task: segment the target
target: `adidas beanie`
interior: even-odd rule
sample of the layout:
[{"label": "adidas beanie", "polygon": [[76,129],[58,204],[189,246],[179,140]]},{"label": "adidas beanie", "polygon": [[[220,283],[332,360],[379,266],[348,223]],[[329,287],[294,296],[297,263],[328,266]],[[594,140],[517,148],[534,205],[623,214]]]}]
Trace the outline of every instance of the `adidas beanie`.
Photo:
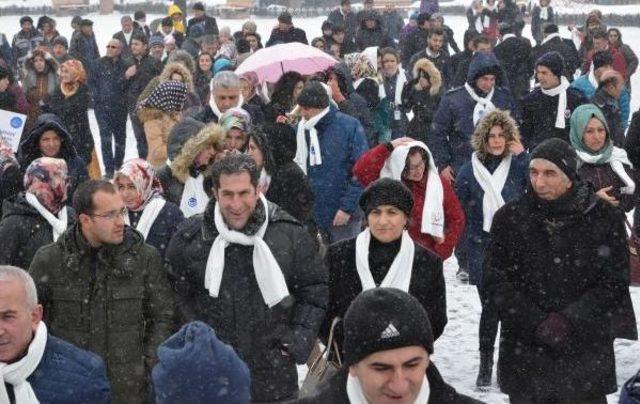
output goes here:
[{"label": "adidas beanie", "polygon": [[343,320],[344,336],[344,361],[347,366],[355,364],[369,355],[376,352],[411,346],[422,346],[432,355],[433,349],[434,337],[427,312],[416,298],[399,289],[379,287],[367,290],[356,297],[349,307]]}]

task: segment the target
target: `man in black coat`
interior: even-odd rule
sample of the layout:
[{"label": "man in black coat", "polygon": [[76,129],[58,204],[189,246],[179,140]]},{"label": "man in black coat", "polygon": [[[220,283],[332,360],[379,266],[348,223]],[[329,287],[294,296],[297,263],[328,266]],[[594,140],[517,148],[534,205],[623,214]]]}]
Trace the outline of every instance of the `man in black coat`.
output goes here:
[{"label": "man in black coat", "polygon": [[427,313],[418,300],[400,289],[393,288],[377,287],[366,291],[357,296],[349,307],[344,318],[345,340],[343,355],[344,363],[339,372],[320,385],[315,395],[297,400],[296,404],[328,403],[335,404],[391,402],[441,404],[471,404],[480,402],[455,392],[454,388],[445,383],[434,364],[429,360],[433,352],[433,334]]},{"label": "man in black coat", "polygon": [[444,88],[449,88],[451,80],[450,63],[451,57],[443,50],[444,40],[444,31],[441,29],[431,29],[428,33],[427,47],[412,56],[409,63],[406,67],[407,71],[407,76],[411,77],[414,64],[420,59],[426,58],[432,62],[441,73]]},{"label": "man in black coat", "polygon": [[146,87],[149,81],[160,74],[163,68],[162,63],[149,55],[147,47],[148,43],[147,37],[141,31],[136,31],[133,35],[131,41],[131,48],[132,56],[128,63],[129,65],[124,74],[125,78],[128,82],[128,88],[126,96],[126,102],[134,133],[137,143],[138,155],[142,158],[146,158],[147,154],[147,143],[143,126],[136,114],[136,109],[139,96]]},{"label": "man in black coat", "polygon": [[621,148],[625,146],[625,133],[621,116],[621,111],[619,105],[619,100],[625,85],[623,76],[614,70],[610,70],[603,73],[600,79],[599,85],[595,94],[590,101],[597,106],[603,113],[606,119],[610,134],[613,141],[616,146]]},{"label": "man in black coat", "polygon": [[194,26],[198,25],[202,26],[203,30],[202,29],[203,35],[218,35],[219,31],[215,17],[210,16],[206,15],[205,8],[202,2],[196,2],[192,8],[194,14],[193,18],[189,19],[187,26],[187,30],[186,35],[190,38],[197,38],[192,31]]},{"label": "man in black coat", "polygon": [[[530,150],[534,149],[536,145],[548,138],[556,137],[569,142],[570,118],[572,113],[578,106],[588,102],[579,90],[570,87],[567,79],[563,75],[563,57],[557,52],[549,52],[536,61],[535,70],[539,85],[521,100],[522,123],[520,127],[523,145]],[[562,100],[566,100],[564,106],[558,106]]]},{"label": "man in black coat", "polygon": [[119,31],[113,35],[113,39],[118,39],[122,45],[122,57],[127,58],[131,56],[130,44],[133,36],[134,28],[134,23],[131,17],[126,15],[121,18],[121,31]]},{"label": "man in black coat", "polygon": [[462,86],[465,83],[469,65],[473,55],[480,40],[486,41],[486,46],[490,52],[491,48],[491,42],[485,37],[480,36],[474,29],[469,29],[464,32],[463,42],[464,50],[451,56],[450,65],[452,76],[451,88]]},{"label": "man in black coat", "polygon": [[577,177],[577,155],[569,144],[559,139],[549,139],[539,145],[532,153],[530,167],[530,192],[502,207],[494,216],[491,234],[493,241],[487,252],[484,263],[483,287],[490,301],[498,310],[501,323],[500,353],[498,367],[501,390],[510,396],[511,403],[606,403],[606,395],[617,391],[613,338],[637,339],[636,322],[629,294],[627,235],[624,222],[624,213],[596,196],[592,188]]},{"label": "man in black coat", "polygon": [[580,58],[577,50],[571,40],[560,37],[558,25],[549,23],[543,26],[543,42],[533,48],[531,54],[532,62],[536,61],[543,55],[548,52],[555,51],[561,54],[564,60],[563,74],[571,83],[575,72],[580,66]]},{"label": "man in black coat", "polygon": [[379,47],[381,48],[390,47],[394,45],[393,39],[388,34],[382,24],[382,20],[379,14],[374,11],[366,11],[362,17],[361,25],[356,35],[356,45],[359,50],[362,51],[367,48],[372,47]]},{"label": "man in black coat", "polygon": [[350,0],[341,0],[340,6],[331,12],[328,17],[328,21],[332,24],[333,28],[343,28],[345,35],[344,43],[354,44],[356,32],[359,26],[356,14],[352,12]]},{"label": "man in black coat", "polygon": [[304,44],[308,44],[305,31],[299,28],[293,26],[291,13],[283,12],[278,16],[278,26],[272,31],[269,39],[266,44],[266,47],[284,43],[299,42]]},{"label": "man in black coat", "polygon": [[92,70],[93,62],[99,58],[100,56],[99,50],[97,46],[95,35],[93,31],[93,21],[86,19],[82,19],[79,25],[80,29],[79,33],[72,36],[69,48],[69,55],[75,59],[79,60],[83,65],[87,74],[91,74]]},{"label": "man in black coat", "polygon": [[499,60],[507,75],[511,92],[517,103],[530,92],[530,80],[533,73],[533,65],[531,59],[531,44],[528,38],[516,36],[515,28],[507,24],[500,24],[499,33],[501,41],[494,49],[495,56]]},{"label": "man in black coat", "polygon": [[325,313],[328,300],[327,273],[316,251],[314,241],[300,223],[276,205],[269,202],[257,191],[259,172],[250,156],[237,154],[225,158],[214,165],[212,176],[215,199],[210,201],[204,214],[191,217],[178,230],[170,242],[166,255],[179,309],[185,321],[200,320],[212,326],[220,339],[232,346],[249,367],[252,377],[252,401],[277,401],[295,398],[298,388],[297,364],[306,364]]},{"label": "man in black coat", "polygon": [[400,43],[402,62],[403,65],[406,70],[410,70],[411,68],[409,63],[412,57],[417,53],[425,50],[428,43],[427,38],[430,27],[430,15],[427,13],[420,13],[417,18],[417,27],[405,40]]}]

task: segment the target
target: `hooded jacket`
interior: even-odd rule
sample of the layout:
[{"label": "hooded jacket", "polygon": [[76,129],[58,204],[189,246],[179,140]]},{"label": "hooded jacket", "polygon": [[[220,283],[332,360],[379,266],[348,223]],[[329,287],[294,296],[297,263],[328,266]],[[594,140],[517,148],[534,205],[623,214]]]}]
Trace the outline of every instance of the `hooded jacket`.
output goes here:
[{"label": "hooded jacket", "polygon": [[[369,47],[376,46],[382,48],[388,47],[394,45],[393,40],[388,34],[387,30],[383,26],[382,18],[376,11],[365,11],[359,28],[356,35],[356,46],[361,51]],[[371,19],[375,20],[375,27],[372,29],[367,28],[365,22],[367,19]]]},{"label": "hooded jacket", "polygon": [[[419,60],[414,64],[412,74],[413,79],[405,84],[402,94],[402,103],[406,109],[412,111],[414,115],[408,126],[407,135],[411,138],[425,142],[429,135],[432,121],[440,101],[443,91],[442,77],[440,73],[433,63],[425,58]],[[425,76],[429,79],[431,86],[429,90],[418,90],[416,87],[421,76]]]},{"label": "hooded jacket", "polygon": [[86,164],[83,159],[78,156],[72,141],[71,136],[62,122],[56,115],[47,113],[39,116],[36,121],[35,126],[29,134],[22,139],[18,149],[17,158],[23,171],[23,173],[32,161],[43,156],[39,148],[39,141],[46,130],[54,130],[61,139],[61,149],[58,158],[64,159],[67,164],[68,173],[69,177],[68,204],[70,204],[72,195],[79,184],[89,179]]},{"label": "hooded jacket", "polygon": [[[427,141],[427,145],[432,152],[437,166],[441,170],[450,165],[456,173],[463,164],[471,159],[472,148],[470,142],[471,136],[474,130],[473,117],[473,111],[476,104],[463,86],[449,91],[443,96],[433,120],[431,136]],[[473,56],[467,77],[467,83],[473,87],[477,78],[488,72],[495,74],[497,83],[501,79],[502,73],[499,63],[493,54],[478,52]],[[517,120],[519,115],[515,102],[508,90],[496,85],[492,101],[496,108],[510,111],[511,115]]]}]

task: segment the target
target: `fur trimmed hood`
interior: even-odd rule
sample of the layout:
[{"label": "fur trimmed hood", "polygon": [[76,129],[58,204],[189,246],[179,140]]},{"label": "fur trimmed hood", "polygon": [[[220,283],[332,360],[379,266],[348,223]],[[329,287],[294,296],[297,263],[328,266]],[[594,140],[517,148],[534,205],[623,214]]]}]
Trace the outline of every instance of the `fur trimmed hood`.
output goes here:
[{"label": "fur trimmed hood", "polygon": [[507,145],[502,157],[506,157],[509,152],[509,143],[515,140],[520,141],[520,134],[516,122],[506,110],[495,109],[484,116],[477,125],[471,139],[471,143],[473,150],[477,152],[480,160],[485,160],[488,155],[486,144],[489,133],[492,127],[497,126],[501,126],[505,135]]},{"label": "fur trimmed hood", "polygon": [[221,152],[224,147],[224,143],[226,135],[224,130],[217,124],[212,123],[205,126],[194,136],[187,140],[180,152],[172,162],[171,167],[172,175],[179,181],[184,184],[189,176],[189,172],[193,164],[195,159],[200,152],[208,147],[213,147],[217,152]]},{"label": "fur trimmed hood", "polygon": [[161,83],[171,81],[171,77],[174,73],[178,73],[183,79],[183,83],[187,86],[187,91],[192,93],[194,89],[193,84],[193,78],[191,72],[181,63],[177,62],[173,62],[167,64],[159,76],[159,82]]},{"label": "fur trimmed hood", "polygon": [[429,92],[432,97],[439,94],[442,87],[442,77],[440,72],[434,64],[430,60],[426,58],[422,58],[415,62],[412,72],[412,76],[417,80],[421,71],[427,74],[429,78],[431,85]]}]

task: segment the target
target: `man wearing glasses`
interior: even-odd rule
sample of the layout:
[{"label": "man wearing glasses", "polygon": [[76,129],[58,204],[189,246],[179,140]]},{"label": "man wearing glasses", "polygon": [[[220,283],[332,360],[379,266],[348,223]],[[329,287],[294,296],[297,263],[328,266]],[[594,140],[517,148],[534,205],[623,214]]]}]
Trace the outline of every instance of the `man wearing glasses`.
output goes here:
[{"label": "man wearing glasses", "polygon": [[80,185],[74,194],[73,203],[79,222],[69,229],[54,243],[43,247],[36,253],[29,271],[36,282],[40,302],[44,308],[44,319],[51,333],[101,356],[105,361],[111,385],[114,402],[144,402],[148,393],[150,374],[155,358],[157,346],[170,335],[173,312],[172,295],[160,257],[154,248],[146,244],[140,234],[124,224],[125,205],[111,182],[101,180],[90,180]]}]

